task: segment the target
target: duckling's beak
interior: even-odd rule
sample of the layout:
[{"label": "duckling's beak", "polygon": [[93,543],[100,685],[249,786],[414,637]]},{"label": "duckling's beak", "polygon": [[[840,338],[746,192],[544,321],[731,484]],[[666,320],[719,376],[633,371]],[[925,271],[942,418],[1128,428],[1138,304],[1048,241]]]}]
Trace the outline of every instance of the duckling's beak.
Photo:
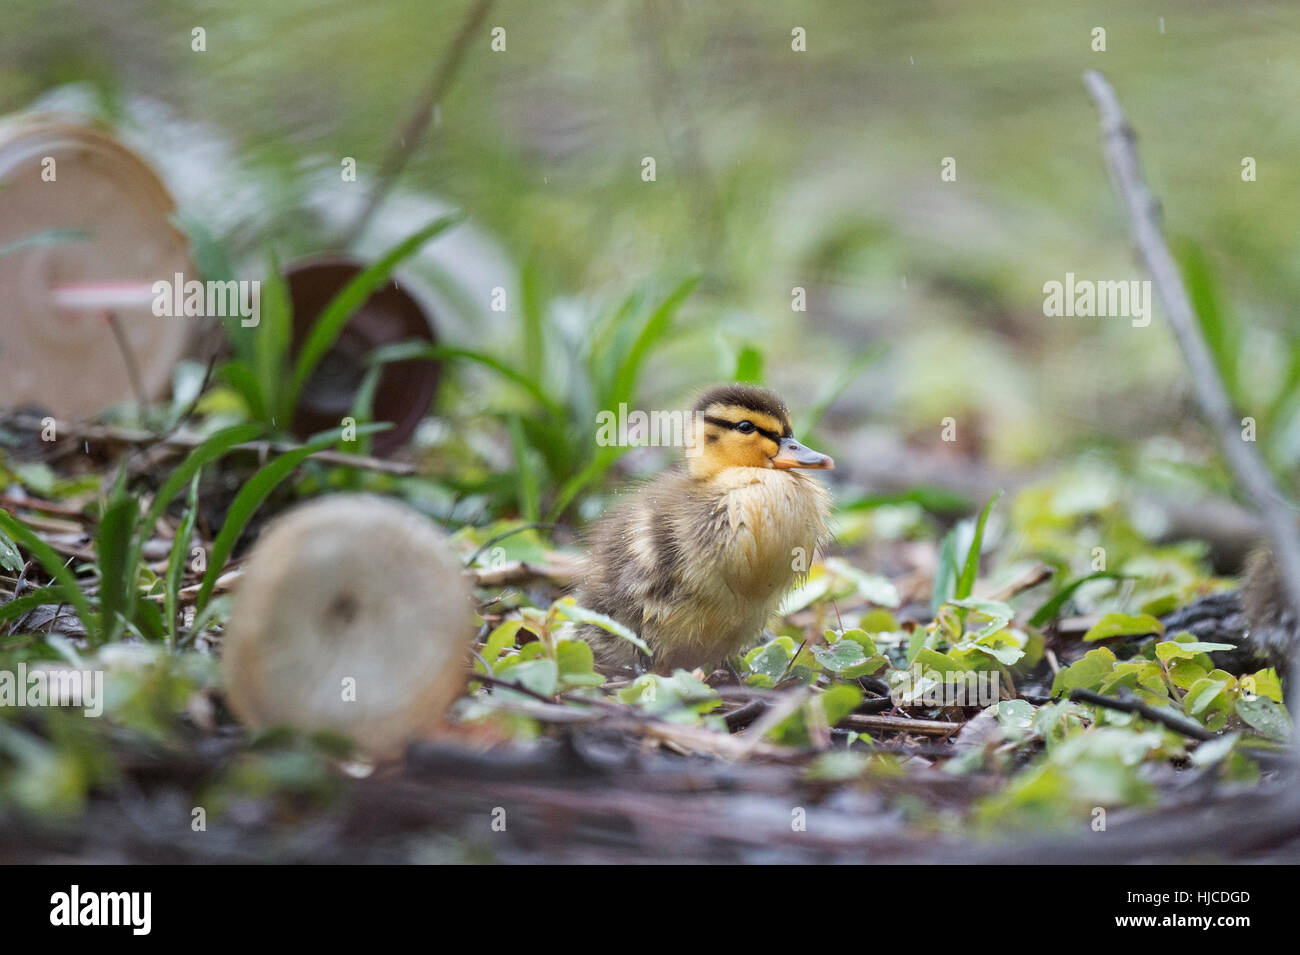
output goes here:
[{"label": "duckling's beak", "polygon": [[772,459],[773,467],[780,469],[806,468],[811,469],[834,469],[834,462],[831,457],[802,445],[791,437],[782,437],[779,442],[779,451]]}]

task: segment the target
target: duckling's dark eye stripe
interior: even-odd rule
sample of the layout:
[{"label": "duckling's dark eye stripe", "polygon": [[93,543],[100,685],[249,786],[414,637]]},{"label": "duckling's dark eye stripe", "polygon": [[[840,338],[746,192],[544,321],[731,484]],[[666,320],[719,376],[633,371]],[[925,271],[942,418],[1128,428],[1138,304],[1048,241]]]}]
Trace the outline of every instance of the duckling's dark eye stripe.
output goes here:
[{"label": "duckling's dark eye stripe", "polygon": [[[739,422],[734,422],[705,414],[704,419],[707,423],[717,426],[734,430],[738,427]],[[781,435],[774,431],[753,425],[754,429],[768,439],[779,444],[781,439]]]}]

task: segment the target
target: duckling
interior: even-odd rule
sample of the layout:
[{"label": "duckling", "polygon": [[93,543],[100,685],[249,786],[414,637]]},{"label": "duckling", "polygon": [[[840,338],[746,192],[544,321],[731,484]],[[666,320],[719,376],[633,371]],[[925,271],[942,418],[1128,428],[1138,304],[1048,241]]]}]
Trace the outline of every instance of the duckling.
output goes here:
[{"label": "duckling", "polygon": [[[830,498],[826,489],[797,469],[831,469],[834,460],[795,441],[785,403],[768,389],[732,383],[708,390],[695,405],[688,430],[685,462],[646,485],[599,522],[589,538],[588,565],[577,597],[583,606],[609,616],[638,633],[651,650],[653,670],[662,673],[720,663],[757,638],[791,586],[805,572],[817,547],[826,539]],[[627,640],[588,624],[581,633],[603,664],[641,667],[641,654]]]}]

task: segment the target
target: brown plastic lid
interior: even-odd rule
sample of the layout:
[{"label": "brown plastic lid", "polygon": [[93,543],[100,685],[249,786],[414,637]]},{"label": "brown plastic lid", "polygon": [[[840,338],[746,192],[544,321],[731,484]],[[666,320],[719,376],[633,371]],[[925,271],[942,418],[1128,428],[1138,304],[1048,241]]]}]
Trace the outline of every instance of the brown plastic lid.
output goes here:
[{"label": "brown plastic lid", "polygon": [[[293,432],[301,438],[337,426],[350,414],[367,369],[365,357],[378,346],[417,339],[435,343],[437,339],[432,321],[422,306],[392,279],[377,291],[356,311],[302,390],[292,424]],[[392,422],[394,427],[372,437],[372,449],[376,455],[391,455],[407,441],[425,415],[435,395],[441,374],[441,362],[434,360],[408,360],[385,364],[374,395],[374,420]],[[314,323],[331,299],[366,266],[341,256],[296,263],[286,270],[285,276],[293,309],[293,348],[296,354]]]}]

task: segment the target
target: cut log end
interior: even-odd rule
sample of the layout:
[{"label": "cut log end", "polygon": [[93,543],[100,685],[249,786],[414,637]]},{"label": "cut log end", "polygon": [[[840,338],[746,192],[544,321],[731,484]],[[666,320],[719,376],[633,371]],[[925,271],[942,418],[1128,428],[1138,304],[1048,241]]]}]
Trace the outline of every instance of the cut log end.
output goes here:
[{"label": "cut log end", "polygon": [[279,725],[337,732],[352,738],[365,752],[376,757],[393,755],[436,723],[459,692],[464,680],[463,660],[474,633],[471,590],[444,535],[421,514],[395,502],[371,495],[332,495],[295,509],[272,524],[253,550],[246,567],[223,646],[223,669],[230,704],[243,723],[256,728]]}]

